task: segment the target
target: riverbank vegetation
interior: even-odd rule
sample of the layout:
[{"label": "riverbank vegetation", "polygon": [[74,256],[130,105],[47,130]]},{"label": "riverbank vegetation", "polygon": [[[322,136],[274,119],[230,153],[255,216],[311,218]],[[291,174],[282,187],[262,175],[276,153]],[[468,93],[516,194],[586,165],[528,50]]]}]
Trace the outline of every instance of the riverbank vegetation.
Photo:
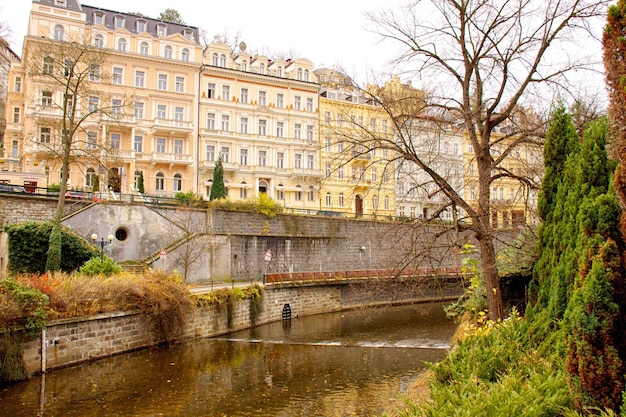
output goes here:
[{"label": "riverbank vegetation", "polygon": [[[528,308],[524,317],[514,309],[506,320],[495,322],[487,320],[487,313],[479,313],[446,359],[433,366],[430,384],[430,400],[421,404],[409,402],[402,416],[539,416],[626,415],[624,395],[626,348],[624,330],[626,314],[623,255],[624,248],[622,211],[612,179],[616,164],[608,159],[606,148],[608,133],[607,119],[603,118],[589,124],[580,138],[571,117],[561,105],[553,112],[544,152],[546,173],[540,195],[540,215],[542,220]],[[472,312],[476,301],[466,306]]]}]

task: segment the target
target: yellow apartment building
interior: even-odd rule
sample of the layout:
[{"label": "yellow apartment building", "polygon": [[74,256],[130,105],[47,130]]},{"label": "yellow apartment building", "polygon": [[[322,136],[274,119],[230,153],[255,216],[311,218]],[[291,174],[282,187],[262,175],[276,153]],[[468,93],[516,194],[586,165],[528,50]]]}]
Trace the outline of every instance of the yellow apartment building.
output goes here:
[{"label": "yellow apartment building", "polygon": [[281,60],[248,53],[243,42],[235,51],[225,44],[216,42],[207,46],[204,55],[204,64],[200,76],[199,111],[198,192],[205,199],[209,199],[216,160],[221,157],[224,170],[224,181],[228,199],[237,200],[254,197],[262,192],[286,207],[297,211],[316,212],[319,208],[319,183],[321,177],[319,143],[319,117],[318,100],[319,86],[316,81],[312,62],[306,59]]},{"label": "yellow apartment building", "polygon": [[338,70],[321,68],[315,71],[321,87],[320,96],[320,141],[323,177],[321,183],[320,197],[321,209],[329,214],[342,213],[351,216],[372,218],[394,216],[395,210],[394,181],[394,165],[386,147],[380,145],[393,138],[391,121],[386,113],[362,92],[352,86],[350,79]]},{"label": "yellow apartment building", "polygon": [[[21,98],[24,110],[22,123],[9,126],[11,137],[19,139],[22,171],[46,175],[49,184],[61,183],[59,151],[68,126],[62,122],[70,113],[80,125],[75,134],[67,189],[94,191],[108,191],[131,193],[136,190],[139,177],[143,177],[146,194],[173,196],[176,192],[195,190],[195,142],[197,119],[195,94],[202,60],[202,49],[199,44],[197,28],[84,5],[75,0],[33,0],[21,67],[16,68],[12,76],[12,83],[21,82]],[[66,77],[73,80],[84,77],[74,94],[68,94],[59,76],[62,66]],[[85,55],[98,58],[80,63]],[[64,112],[68,105],[75,108],[75,112]]]}]

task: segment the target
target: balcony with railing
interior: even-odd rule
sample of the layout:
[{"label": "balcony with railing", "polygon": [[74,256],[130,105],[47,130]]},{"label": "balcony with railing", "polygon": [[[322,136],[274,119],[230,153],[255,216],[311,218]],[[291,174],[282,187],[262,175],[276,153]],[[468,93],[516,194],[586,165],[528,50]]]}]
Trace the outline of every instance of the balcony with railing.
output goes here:
[{"label": "balcony with railing", "polygon": [[189,121],[175,119],[171,119],[155,118],[152,127],[153,133],[164,132],[169,132],[182,133],[187,134],[193,132],[193,123]]},{"label": "balcony with railing", "polygon": [[149,155],[151,159],[151,162],[162,163],[177,164],[190,165],[194,163],[194,158],[190,155],[183,154],[177,153],[169,153],[153,152],[147,155]]}]

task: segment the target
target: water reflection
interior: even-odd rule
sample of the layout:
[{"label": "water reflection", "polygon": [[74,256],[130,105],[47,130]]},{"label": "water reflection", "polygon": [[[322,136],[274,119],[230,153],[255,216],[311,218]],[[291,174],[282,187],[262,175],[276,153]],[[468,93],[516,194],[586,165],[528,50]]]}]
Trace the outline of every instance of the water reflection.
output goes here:
[{"label": "water reflection", "polygon": [[413,380],[426,361],[437,361],[445,355],[445,348],[454,330],[454,324],[446,320],[439,304],[398,307],[328,314],[272,324],[232,334],[225,338],[197,340],[173,346],[151,349],[102,360],[91,364],[52,372],[46,376],[0,389],[0,407],[5,415],[25,416],[322,416],[379,415],[394,397]]}]

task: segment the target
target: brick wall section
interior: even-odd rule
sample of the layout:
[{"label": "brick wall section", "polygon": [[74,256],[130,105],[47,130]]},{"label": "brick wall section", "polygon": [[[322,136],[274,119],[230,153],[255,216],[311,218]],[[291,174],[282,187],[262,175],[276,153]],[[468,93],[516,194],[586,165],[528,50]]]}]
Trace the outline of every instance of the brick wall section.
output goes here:
[{"label": "brick wall section", "polygon": [[9,197],[4,196],[0,196],[0,226],[7,224],[16,223],[26,221],[33,221],[52,220],[56,210],[57,200],[50,198],[34,197],[26,195],[24,196],[18,195]]},{"label": "brick wall section", "polygon": [[[151,346],[163,342],[154,327],[143,315],[136,312],[105,314],[82,319],[62,320],[50,323],[45,331],[46,369],[50,370]],[[293,317],[338,311],[367,305],[394,304],[405,302],[430,301],[433,295],[415,286],[393,286],[390,290],[380,291],[380,283],[373,283],[377,286],[360,284],[319,284],[309,283],[308,286],[281,284],[272,284],[265,287],[263,301],[264,305],[262,314],[256,321],[256,325],[282,320],[282,312],[284,304],[290,304]],[[183,339],[212,337],[253,326],[250,319],[250,300],[244,300],[235,307],[232,328],[228,329],[228,320],[226,307],[211,306],[206,308],[198,308],[188,320],[179,337]],[[41,338],[35,335],[22,343],[23,356],[30,375],[41,372]],[[458,286],[453,298],[461,294]]]}]

